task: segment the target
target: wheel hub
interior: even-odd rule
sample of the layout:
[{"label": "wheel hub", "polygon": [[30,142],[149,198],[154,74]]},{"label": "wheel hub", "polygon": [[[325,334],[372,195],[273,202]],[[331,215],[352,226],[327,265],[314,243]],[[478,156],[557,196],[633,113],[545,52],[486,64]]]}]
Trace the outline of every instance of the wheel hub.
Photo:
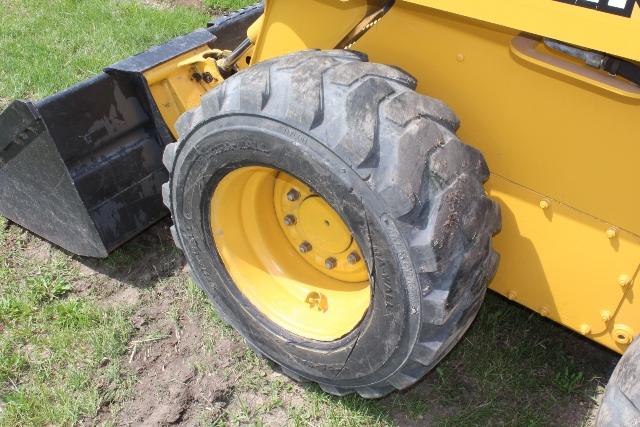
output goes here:
[{"label": "wheel hub", "polygon": [[[297,211],[299,220],[293,227],[297,226],[301,235],[307,240],[324,252],[339,254],[347,250],[351,244],[353,239],[348,229],[340,219],[336,212],[331,209],[320,197],[312,196],[304,200]],[[288,231],[293,228],[287,228]]]},{"label": "wheel hub", "polygon": [[298,180],[281,172],[274,188],[274,206],[282,228],[289,242],[302,254],[304,259],[315,268],[327,275],[337,279],[352,282],[359,282],[368,280],[368,274],[359,249],[349,229],[338,214],[323,198],[316,194],[307,186]]},{"label": "wheel hub", "polygon": [[348,227],[337,212],[319,195],[302,182],[283,172],[265,167],[252,166],[238,169],[224,177],[214,192],[211,202],[211,232],[218,252],[231,278],[238,289],[255,308],[277,325],[299,336],[324,341],[333,341],[346,335],[358,325],[369,307],[371,296],[367,267],[360,250]]}]

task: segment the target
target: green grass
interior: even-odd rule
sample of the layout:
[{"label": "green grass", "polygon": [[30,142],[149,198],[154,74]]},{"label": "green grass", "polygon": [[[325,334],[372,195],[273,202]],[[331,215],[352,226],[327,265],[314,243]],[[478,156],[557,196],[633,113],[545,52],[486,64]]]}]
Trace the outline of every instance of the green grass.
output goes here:
[{"label": "green grass", "polygon": [[[564,347],[567,334],[561,327],[538,317],[521,307],[513,305],[490,293],[476,322],[461,343],[437,369],[432,382],[439,405],[460,408],[457,413],[439,417],[438,424],[447,426],[468,425],[490,425],[500,423],[505,425],[540,426],[554,424],[559,410],[565,405],[575,404],[597,388],[598,381],[586,382],[582,373],[574,376],[573,372],[591,371],[587,361],[578,359],[568,353]],[[585,393],[573,400],[570,393]]]},{"label": "green grass", "polygon": [[[595,394],[601,388],[612,365],[596,366],[589,355],[571,351],[576,343],[587,348],[606,360],[616,361],[607,351],[588,343],[556,324],[541,318],[527,310],[489,292],[477,320],[462,341],[446,359],[418,385],[405,392],[395,393],[381,400],[367,400],[354,395],[338,398],[323,393],[316,385],[303,385],[303,404],[286,403],[291,392],[287,382],[266,378],[264,373],[278,368],[248,350],[231,365],[223,374],[234,378],[241,372],[235,392],[253,390],[271,396],[267,403],[256,407],[247,402],[228,408],[219,420],[224,425],[267,419],[274,408],[280,407],[294,425],[367,426],[429,423],[435,426],[489,426],[494,425],[525,426],[574,425],[575,417],[567,415],[567,408],[578,408],[585,422]],[[201,315],[205,320],[204,329],[216,332],[205,347],[212,352],[222,336],[243,342],[235,331],[221,321],[202,292],[191,283],[184,292],[190,303],[190,313]]]},{"label": "green grass", "polygon": [[[241,391],[264,396],[264,402],[256,406],[250,401],[239,400],[235,406],[228,408],[222,415],[217,417],[218,425],[250,423],[254,425],[265,425],[263,420],[276,408],[282,409],[293,425],[336,426],[368,426],[391,425],[392,421],[381,402],[363,399],[355,395],[339,398],[326,394],[317,385],[307,384],[302,387],[303,394],[301,403],[294,404],[289,401],[294,389],[290,381],[281,376],[273,380],[268,375],[278,368],[247,348],[234,359],[234,363],[222,371],[211,373],[234,379],[236,393]],[[205,350],[214,353],[217,342],[224,338],[235,341],[244,346],[244,341],[234,330],[220,319],[202,291],[189,281],[184,292],[185,299],[188,303],[188,314],[201,316],[204,322],[202,329],[215,332],[205,338]],[[198,369],[207,372],[207,366],[199,366]]]},{"label": "green grass", "polygon": [[5,240],[6,231],[7,225],[7,221],[5,218],[1,217],[0,218],[0,246],[4,244]]},{"label": "green grass", "polygon": [[0,268],[0,397],[2,404],[0,426],[29,425],[72,425],[84,417],[94,416],[99,407],[121,388],[122,375],[119,357],[125,352],[132,330],[126,311],[99,307],[95,302],[72,295],[76,273],[70,265],[70,259],[59,252],[48,262],[30,260],[11,245],[12,253],[7,252],[8,247],[3,247]]},{"label": "green grass", "polygon": [[203,0],[203,4],[213,9],[218,10],[234,10],[248,6],[254,4],[258,2],[258,0]]},{"label": "green grass", "polygon": [[[0,218],[0,425],[73,425],[84,417],[93,417],[100,406],[123,395],[127,386],[126,376],[121,369],[121,356],[126,352],[132,329],[126,310],[102,307],[90,298],[74,296],[72,288],[77,276],[68,257],[56,251],[56,258],[47,262],[32,260],[22,252],[25,235],[17,230],[15,236],[8,236],[5,218]],[[4,0],[0,9],[0,48],[3,58],[0,62],[0,109],[12,98],[43,98],[101,71],[103,67],[204,25],[210,16],[194,9],[157,10],[135,2],[94,0]]]},{"label": "green grass", "polygon": [[205,25],[209,17],[200,11],[187,8],[179,8],[172,10],[159,10],[131,1],[83,0],[3,0],[0,10],[0,50],[3,58],[0,62],[0,98],[39,98],[59,91],[98,72],[104,67],[179,35],[187,33]]}]

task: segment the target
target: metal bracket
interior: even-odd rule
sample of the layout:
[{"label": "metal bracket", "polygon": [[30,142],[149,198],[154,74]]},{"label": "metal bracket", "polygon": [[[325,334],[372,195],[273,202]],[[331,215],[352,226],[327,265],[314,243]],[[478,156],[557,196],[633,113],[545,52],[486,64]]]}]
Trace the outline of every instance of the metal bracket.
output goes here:
[{"label": "metal bracket", "polygon": [[349,49],[367,32],[380,21],[381,18],[392,8],[395,3],[395,0],[390,0],[381,8],[368,15],[357,25],[337,44],[336,49]]}]

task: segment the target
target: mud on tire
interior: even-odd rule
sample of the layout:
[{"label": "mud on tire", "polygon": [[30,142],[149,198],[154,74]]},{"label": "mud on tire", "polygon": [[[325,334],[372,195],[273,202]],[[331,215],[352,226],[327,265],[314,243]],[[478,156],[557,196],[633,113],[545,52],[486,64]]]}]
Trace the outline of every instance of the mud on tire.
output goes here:
[{"label": "mud on tire", "polygon": [[[355,393],[373,399],[412,385],[436,365],[459,340],[479,311],[488,282],[496,270],[498,255],[492,250],[491,237],[500,229],[500,207],[488,198],[482,186],[489,172],[481,153],[457,139],[458,118],[440,101],[416,93],[416,79],[397,68],[368,62],[363,54],[341,51],[306,51],[263,62],[233,76],[203,98],[201,107],[184,114],[177,123],[180,142],[168,146],[163,159],[172,176],[163,189],[164,202],[172,212],[175,243],[184,250],[196,281],[205,290],[219,313],[244,336],[251,346],[283,367],[284,372],[295,378],[317,382],[323,390],[336,395]],[[366,316],[355,330],[335,342],[318,342],[291,335],[260,315],[238,292],[220,260],[208,227],[209,200],[218,182],[233,169],[248,165],[264,165],[283,170],[310,185],[338,212],[352,231],[366,259],[372,286],[372,302]]]}]

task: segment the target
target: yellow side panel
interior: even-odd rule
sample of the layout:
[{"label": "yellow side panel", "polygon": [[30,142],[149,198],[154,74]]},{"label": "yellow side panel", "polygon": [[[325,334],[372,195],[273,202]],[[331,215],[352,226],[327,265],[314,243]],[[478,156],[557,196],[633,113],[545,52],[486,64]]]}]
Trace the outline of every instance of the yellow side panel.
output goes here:
[{"label": "yellow side panel", "polygon": [[[521,59],[510,50],[511,43],[520,33],[503,28],[428,9],[402,5],[395,8],[355,46],[368,54],[372,61],[397,65],[418,77],[420,92],[445,100],[462,119],[462,140],[482,150],[493,173],[517,185],[502,185],[494,190],[502,202],[506,220],[497,242],[503,256],[494,288],[507,296],[510,289],[519,294],[517,301],[537,311],[548,305],[549,316],[577,331],[589,326],[589,337],[620,352],[625,348],[612,339],[609,327],[600,319],[601,311],[615,312],[623,296],[616,279],[623,274],[633,276],[640,260],[637,237],[640,233],[640,199],[637,195],[640,123],[640,101],[622,96]],[[530,189],[552,201],[554,207],[565,205],[553,223],[534,221],[535,215],[530,209],[538,205],[521,189]],[[609,225],[621,230],[620,252],[613,251],[605,234]],[[636,333],[640,332],[640,314],[626,319],[613,318],[610,322],[628,324]],[[521,229],[526,231],[526,245],[522,239]]]},{"label": "yellow side panel", "polygon": [[521,31],[544,36],[635,60],[640,60],[640,45],[637,41],[640,36],[640,8],[636,4],[631,18],[585,8],[552,0],[404,0],[404,2],[421,6],[425,6]]},{"label": "yellow side panel", "polygon": [[265,18],[261,35],[258,39],[253,61],[261,61],[288,53],[314,47],[333,48],[353,28],[361,21],[371,6],[384,3],[384,1],[351,0],[343,1],[335,0],[277,1],[269,0],[266,5]]},{"label": "yellow side panel", "polygon": [[494,244],[501,256],[501,264],[491,286],[496,291],[617,351],[622,351],[625,347],[617,343],[612,335],[614,322],[620,324],[640,326],[640,311],[630,311],[623,315],[618,313],[621,302],[631,287],[626,281],[635,277],[640,261],[640,241],[638,237],[613,228],[607,237],[609,225],[493,174],[487,186],[490,196],[501,203],[503,219],[503,232],[495,237]]},{"label": "yellow side panel", "polygon": [[[640,310],[633,299],[633,284],[640,261],[640,198],[638,192],[640,153],[640,102],[636,88],[624,88],[619,79],[601,74],[597,83],[575,70],[575,60],[558,56],[558,61],[573,63],[574,71],[568,72],[557,61],[547,67],[541,59],[530,59],[510,46],[523,30],[640,60],[640,25],[638,9],[630,19],[546,0],[400,0],[353,48],[367,53],[371,61],[399,66],[414,75],[419,81],[418,91],[446,101],[462,120],[461,139],[483,151],[493,174],[488,188],[504,209],[504,227],[495,244],[503,256],[493,289],[619,352],[625,351],[621,330],[629,337],[640,332]],[[358,5],[358,1],[269,0],[265,28],[259,39],[261,50],[254,61],[305,48],[331,48],[346,34],[345,24],[357,14],[335,15],[336,25],[329,25],[331,8]],[[546,210],[539,207],[541,200],[551,206]],[[457,15],[433,9],[456,11]],[[624,277],[625,288],[618,283]]]},{"label": "yellow side panel", "polygon": [[[493,172],[582,211],[640,235],[640,197],[636,197],[640,156],[639,100],[620,97],[524,62],[510,52],[510,44],[518,33],[441,13],[430,13],[428,8],[396,7],[355,47],[369,53],[371,61],[397,65],[415,75],[419,82],[418,90],[447,102],[462,120],[462,127],[459,133],[465,142],[477,147],[483,152]],[[417,39],[417,44],[403,42]]]},{"label": "yellow side panel", "polygon": [[[631,342],[634,338],[638,339],[638,328],[639,324],[638,317],[640,315],[637,301],[634,306],[634,297],[638,292],[637,284],[635,289],[632,287],[628,289],[615,317],[615,321],[612,321],[613,327],[612,335],[618,343]],[[627,345],[618,345],[623,350]],[[635,325],[635,330],[631,325]]]}]

